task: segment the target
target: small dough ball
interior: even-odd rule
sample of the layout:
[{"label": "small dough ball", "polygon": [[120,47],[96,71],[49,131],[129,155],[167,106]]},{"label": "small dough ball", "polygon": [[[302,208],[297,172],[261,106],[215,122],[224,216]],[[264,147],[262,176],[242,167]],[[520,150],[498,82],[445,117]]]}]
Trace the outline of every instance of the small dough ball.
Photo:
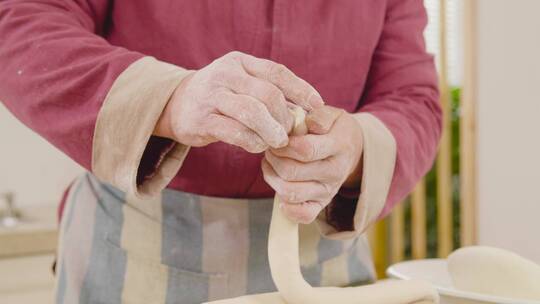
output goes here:
[{"label": "small dough ball", "polygon": [[301,107],[295,105],[291,105],[289,109],[294,118],[294,124],[292,132],[293,135],[304,135],[308,133],[307,127],[305,123],[306,113]]},{"label": "small dough ball", "polygon": [[448,259],[448,269],[454,285],[457,289],[484,294],[517,299],[540,300],[540,266],[514,253],[500,249],[488,247],[475,246],[460,249],[451,254]]}]

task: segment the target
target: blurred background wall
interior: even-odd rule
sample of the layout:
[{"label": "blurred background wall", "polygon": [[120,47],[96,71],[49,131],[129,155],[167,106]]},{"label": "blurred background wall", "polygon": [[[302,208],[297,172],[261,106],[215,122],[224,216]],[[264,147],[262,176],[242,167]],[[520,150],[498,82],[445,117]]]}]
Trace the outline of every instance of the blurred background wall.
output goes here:
[{"label": "blurred background wall", "polygon": [[540,1],[536,0],[479,0],[477,11],[477,54],[476,58],[477,82],[477,135],[478,189],[478,240],[480,244],[491,245],[506,248],[517,252],[540,263],[540,19],[537,15],[540,11]]},{"label": "blurred background wall", "polygon": [[82,172],[82,168],[50,144],[20,123],[1,103],[0,105],[0,193],[11,192],[15,193],[15,201],[18,206],[47,205],[55,204],[59,201],[64,190],[78,173]]}]

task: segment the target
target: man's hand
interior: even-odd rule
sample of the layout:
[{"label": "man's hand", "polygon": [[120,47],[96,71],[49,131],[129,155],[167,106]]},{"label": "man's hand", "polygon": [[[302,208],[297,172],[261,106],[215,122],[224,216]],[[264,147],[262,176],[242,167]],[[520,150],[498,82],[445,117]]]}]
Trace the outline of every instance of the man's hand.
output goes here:
[{"label": "man's hand", "polygon": [[359,124],[352,115],[340,109],[325,106],[316,109],[309,113],[306,119],[309,134],[301,136],[291,136],[286,147],[266,151],[262,166],[265,180],[276,192],[283,203],[282,207],[284,212],[291,220],[306,224],[312,222],[323,208],[329,204],[342,185],[359,185],[361,170],[363,143],[362,131]]},{"label": "man's hand", "polygon": [[287,102],[291,102],[307,110],[320,106],[324,103],[317,91],[306,82],[295,75],[283,65],[238,52],[232,52],[216,60],[207,66],[184,79],[171,98],[155,128],[154,135],[170,138],[185,145],[200,147],[217,141],[221,141],[238,146],[252,153],[259,153],[270,147],[277,148],[286,146],[288,142],[287,132],[292,128],[293,120],[287,107]]}]

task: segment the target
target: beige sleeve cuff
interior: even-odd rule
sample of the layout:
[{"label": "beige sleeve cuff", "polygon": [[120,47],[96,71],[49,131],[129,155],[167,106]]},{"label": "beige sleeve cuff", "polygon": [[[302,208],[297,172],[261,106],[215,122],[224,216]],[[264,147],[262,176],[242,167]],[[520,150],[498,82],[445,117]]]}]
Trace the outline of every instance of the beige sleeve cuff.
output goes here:
[{"label": "beige sleeve cuff", "polygon": [[350,231],[338,231],[332,226],[328,224],[325,212],[321,212],[317,220],[322,235],[328,238],[335,239],[347,239],[355,237],[364,232],[371,224],[375,222],[381,213],[385,205],[387,196],[393,176],[396,157],[396,142],[392,134],[380,120],[370,113],[358,113],[353,115],[361,126],[363,134],[363,169],[359,197],[353,220],[354,230]]},{"label": "beige sleeve cuff", "polygon": [[129,194],[142,198],[156,195],[165,187],[178,172],[189,150],[188,146],[177,144],[165,154],[157,166],[155,174],[141,185],[137,185],[137,173],[144,152],[157,122],[169,99],[180,82],[191,72],[177,66],[159,61],[152,57],[144,57],[131,64],[115,81],[106,98],[98,115],[93,139],[92,170],[98,178],[115,186]]}]

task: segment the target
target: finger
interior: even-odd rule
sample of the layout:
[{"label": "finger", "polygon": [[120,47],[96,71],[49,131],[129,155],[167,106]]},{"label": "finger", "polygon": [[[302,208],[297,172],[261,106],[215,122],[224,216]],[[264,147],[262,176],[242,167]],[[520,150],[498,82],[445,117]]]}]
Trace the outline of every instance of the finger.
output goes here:
[{"label": "finger", "polygon": [[246,73],[242,74],[236,74],[228,75],[225,81],[224,81],[228,88],[238,94],[251,96],[260,101],[265,105],[270,113],[283,127],[287,131],[291,129],[294,121],[290,114],[285,97],[280,89],[271,83],[252,76]]},{"label": "finger", "polygon": [[345,110],[329,106],[324,106],[315,109],[307,114],[306,117],[305,122],[308,129],[309,133],[318,134],[327,134],[331,129],[335,122],[342,113],[344,113]]},{"label": "finger", "polygon": [[338,153],[336,150],[337,145],[332,137],[325,135],[308,134],[303,136],[290,136],[288,145],[282,148],[276,149],[272,149],[272,153],[278,156],[290,158],[303,162],[311,162],[325,159]]},{"label": "finger", "polygon": [[289,182],[280,178],[267,161],[263,159],[262,164],[263,175],[265,180],[276,192],[281,199],[289,203],[300,203],[308,201],[313,201],[325,199],[331,194],[327,188],[321,183],[311,181],[305,182]]},{"label": "finger", "polygon": [[321,212],[323,208],[321,203],[315,202],[304,202],[306,203],[296,204],[282,203],[280,206],[286,217],[295,222],[303,224],[309,224],[315,220],[320,212]]},{"label": "finger", "polygon": [[279,177],[287,181],[293,182],[302,181],[316,181],[322,183],[334,183],[339,181],[343,177],[343,172],[337,168],[337,164],[330,158],[318,161],[303,163],[290,158],[280,157],[274,154],[269,149],[265,153],[265,158]]},{"label": "finger", "polygon": [[262,138],[261,138],[254,132],[236,120],[215,113],[209,120],[207,128],[209,135],[219,141],[240,147],[249,152],[254,153],[258,153],[262,152],[268,148],[268,146]]},{"label": "finger", "polygon": [[271,115],[265,105],[260,102],[256,99],[247,95],[240,95],[228,92],[224,92],[216,96],[217,100],[217,108],[221,113],[238,121],[256,133],[271,147],[284,147],[288,142],[288,137],[285,130]]},{"label": "finger", "polygon": [[314,108],[322,106],[324,103],[319,93],[308,83],[304,80],[298,77],[291,71],[283,65],[269,60],[257,58],[250,55],[245,54],[239,58],[245,70],[250,74],[259,78],[264,79],[272,83],[282,90],[286,98],[296,104],[304,108],[305,110],[310,111]]}]

